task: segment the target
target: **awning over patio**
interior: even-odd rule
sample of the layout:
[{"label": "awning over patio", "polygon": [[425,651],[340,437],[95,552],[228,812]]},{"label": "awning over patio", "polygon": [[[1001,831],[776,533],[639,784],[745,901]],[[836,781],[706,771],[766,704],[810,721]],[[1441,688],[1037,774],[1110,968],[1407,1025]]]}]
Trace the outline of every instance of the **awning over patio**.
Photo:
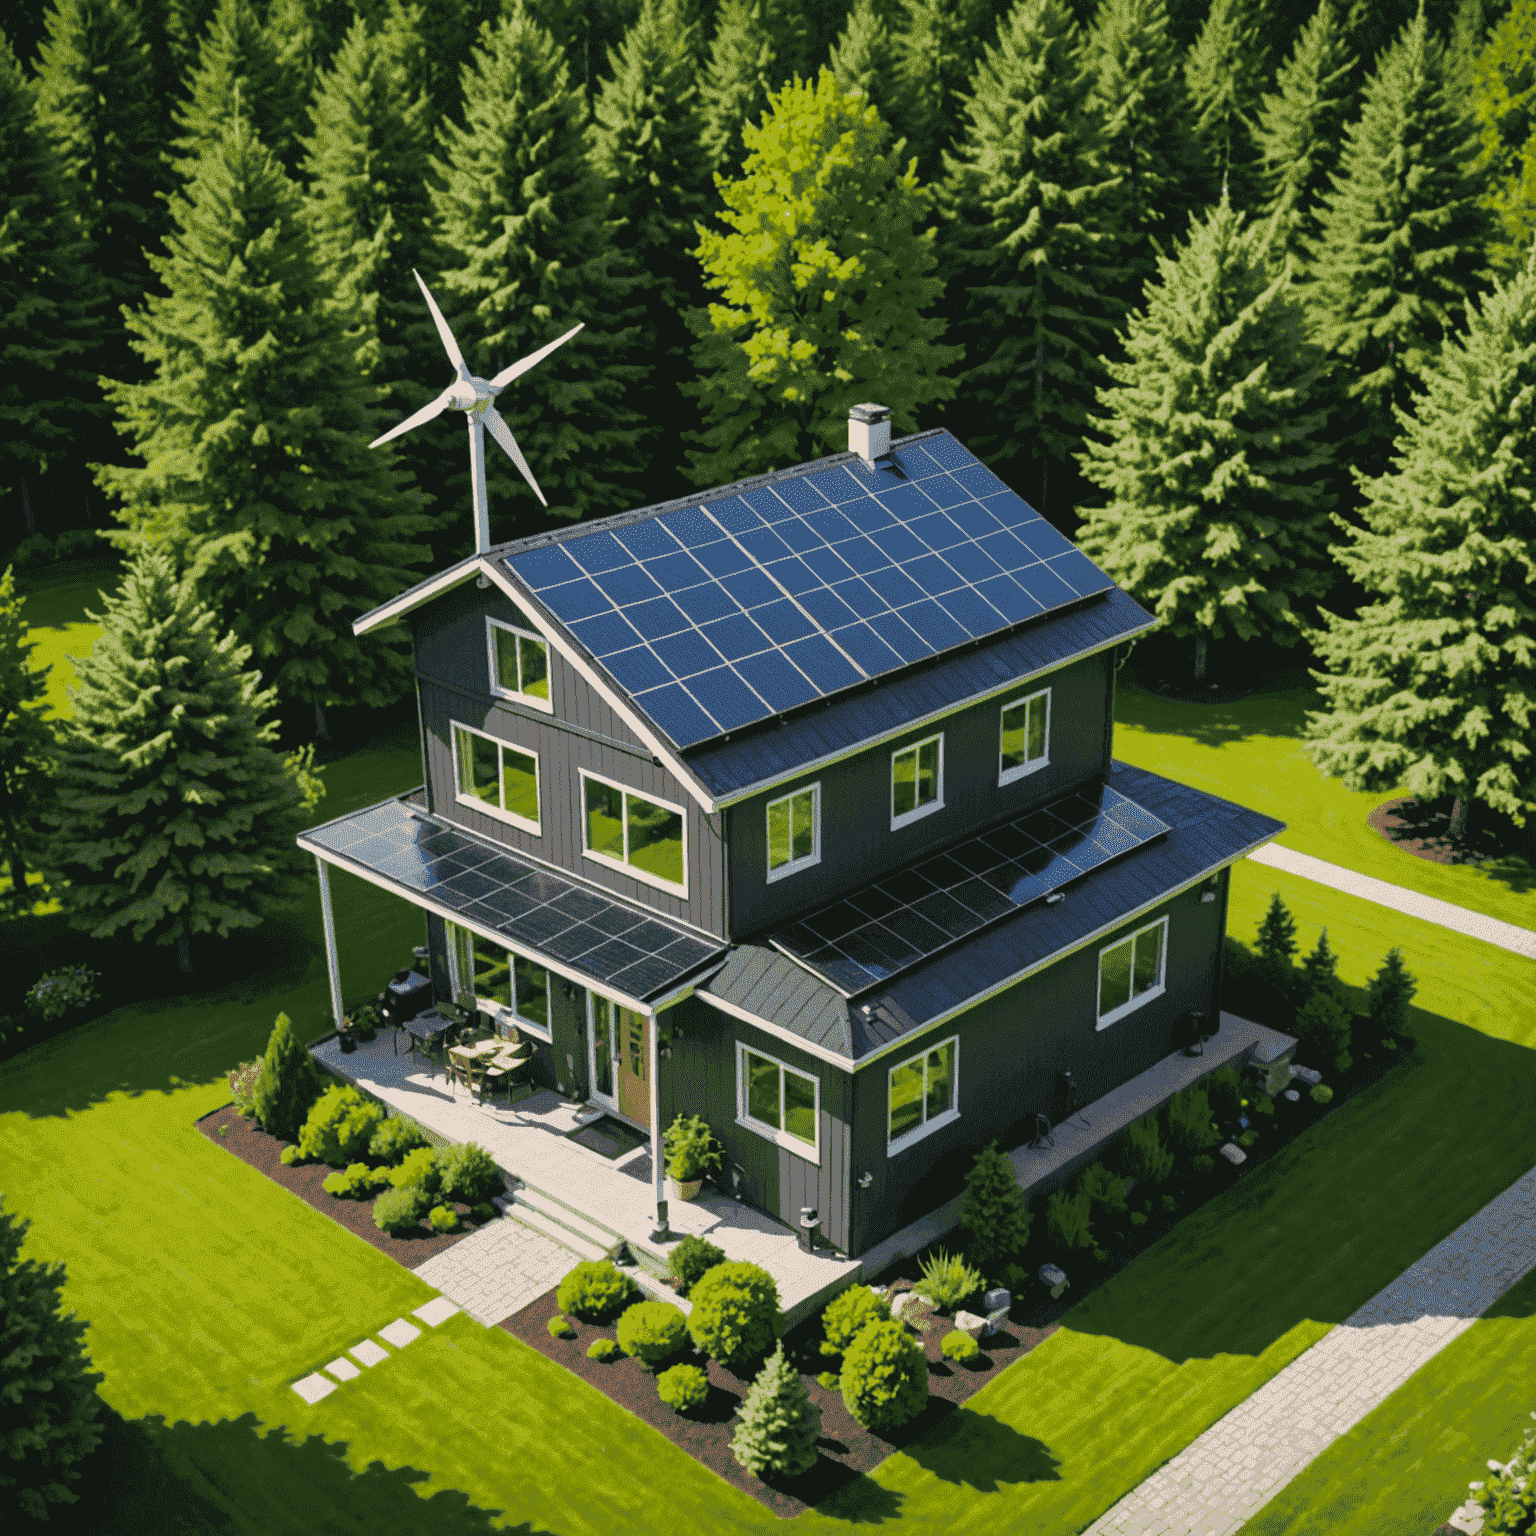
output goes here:
[{"label": "awning over patio", "polygon": [[726,950],[644,911],[575,883],[435,818],[412,800],[417,791],[315,827],[298,837],[299,846],[329,864],[351,872],[445,918],[505,942],[508,947],[560,974],[615,997],[645,1004],[672,991],[724,956]]}]

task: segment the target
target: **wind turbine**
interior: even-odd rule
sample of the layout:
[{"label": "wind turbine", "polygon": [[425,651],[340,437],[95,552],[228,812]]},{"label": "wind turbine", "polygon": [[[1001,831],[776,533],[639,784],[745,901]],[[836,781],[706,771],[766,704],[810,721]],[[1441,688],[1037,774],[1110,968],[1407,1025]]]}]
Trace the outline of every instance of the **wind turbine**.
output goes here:
[{"label": "wind turbine", "polygon": [[438,397],[369,445],[372,449],[453,408],[466,412],[469,433],[473,494],[475,502],[477,554],[489,549],[489,530],[484,441],[486,427],[515,464],[544,506],[548,504],[507,423],[494,406],[495,397],[508,385],[578,333],[585,323],[580,323],[554,341],[498,373],[489,380],[471,374],[448,325],[418,271],[413,270],[457,378]]}]

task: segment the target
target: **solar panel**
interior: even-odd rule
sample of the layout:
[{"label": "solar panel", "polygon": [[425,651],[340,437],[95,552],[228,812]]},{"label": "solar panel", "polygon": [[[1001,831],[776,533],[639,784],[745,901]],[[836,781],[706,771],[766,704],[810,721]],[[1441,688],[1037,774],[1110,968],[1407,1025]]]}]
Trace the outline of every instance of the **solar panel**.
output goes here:
[{"label": "solar panel", "polygon": [[1040,897],[1170,830],[1167,824],[1119,792],[1104,785],[1096,791],[1080,791],[932,857],[812,913],[772,937],[774,946],[849,997],[923,962],[938,951],[1019,910]]},{"label": "solar panel", "polygon": [[624,904],[485,847],[466,834],[418,819],[397,802],[319,827],[304,835],[311,841],[432,900],[437,905],[536,951],[561,961],[595,981],[642,1000],[666,988],[708,961],[719,950]]},{"label": "solar panel", "polygon": [[857,460],[654,516],[612,531],[598,530],[509,556],[508,564],[679,747],[689,747],[1002,630],[1112,586],[1103,572],[945,432],[899,448],[873,472]]}]

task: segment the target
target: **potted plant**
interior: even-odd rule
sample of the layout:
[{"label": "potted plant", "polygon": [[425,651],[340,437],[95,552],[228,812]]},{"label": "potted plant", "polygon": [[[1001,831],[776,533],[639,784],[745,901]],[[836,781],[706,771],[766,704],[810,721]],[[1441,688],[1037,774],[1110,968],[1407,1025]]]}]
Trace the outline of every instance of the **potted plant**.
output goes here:
[{"label": "potted plant", "polygon": [[381,1009],[377,1002],[366,1002],[355,1009],[351,1017],[356,1039],[364,1042],[373,1040],[376,1036],[376,1031],[381,1020]]},{"label": "potted plant", "polygon": [[722,1161],[720,1150],[706,1121],[698,1115],[683,1116],[679,1114],[663,1134],[666,1168],[672,1194],[679,1200],[688,1201],[697,1197],[706,1172],[718,1172]]},{"label": "potted plant", "polygon": [[356,1033],[353,1018],[349,1015],[343,1017],[338,1027],[337,1033],[340,1049],[343,1053],[350,1053],[355,1051],[357,1047]]}]

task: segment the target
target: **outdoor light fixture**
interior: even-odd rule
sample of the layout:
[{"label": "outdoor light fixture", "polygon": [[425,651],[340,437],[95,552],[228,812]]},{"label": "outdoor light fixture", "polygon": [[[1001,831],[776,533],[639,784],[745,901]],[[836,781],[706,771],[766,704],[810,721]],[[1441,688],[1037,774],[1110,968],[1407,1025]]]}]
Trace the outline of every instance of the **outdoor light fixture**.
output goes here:
[{"label": "outdoor light fixture", "polygon": [[857,1184],[860,1189],[866,1189],[870,1188],[873,1182],[873,1174],[866,1171],[858,1177]]},{"label": "outdoor light fixture", "polygon": [[1213,876],[1205,885],[1202,891],[1200,899],[1202,904],[1210,904],[1216,902],[1218,891],[1218,878]]},{"label": "outdoor light fixture", "polygon": [[1065,892],[1056,891],[1051,893],[1045,898],[1048,905],[1058,904],[1066,899]]}]

